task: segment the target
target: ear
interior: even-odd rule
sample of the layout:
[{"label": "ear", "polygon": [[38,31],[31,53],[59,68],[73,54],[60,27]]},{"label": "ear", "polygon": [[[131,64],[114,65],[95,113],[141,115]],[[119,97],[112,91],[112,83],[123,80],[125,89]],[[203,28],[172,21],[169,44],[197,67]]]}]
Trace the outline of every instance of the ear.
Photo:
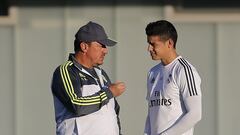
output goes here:
[{"label": "ear", "polygon": [[85,42],[81,42],[80,45],[80,49],[81,47],[82,52],[87,52],[88,46]]},{"label": "ear", "polygon": [[170,38],[168,41],[168,48],[174,48],[174,43],[172,39]]}]

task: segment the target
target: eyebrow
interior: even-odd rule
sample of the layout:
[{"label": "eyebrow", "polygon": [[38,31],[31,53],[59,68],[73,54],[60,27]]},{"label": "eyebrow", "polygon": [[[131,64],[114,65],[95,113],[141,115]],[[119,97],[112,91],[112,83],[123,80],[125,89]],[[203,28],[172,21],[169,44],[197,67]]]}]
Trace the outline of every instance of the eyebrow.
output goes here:
[{"label": "eyebrow", "polygon": [[106,45],[101,44],[102,48],[107,48]]}]

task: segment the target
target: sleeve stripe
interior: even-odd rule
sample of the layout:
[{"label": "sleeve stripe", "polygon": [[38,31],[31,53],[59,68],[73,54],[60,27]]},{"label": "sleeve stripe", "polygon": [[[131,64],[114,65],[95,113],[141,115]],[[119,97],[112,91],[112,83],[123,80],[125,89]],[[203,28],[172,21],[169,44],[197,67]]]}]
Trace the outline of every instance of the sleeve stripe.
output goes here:
[{"label": "sleeve stripe", "polygon": [[[65,77],[63,77],[63,73],[65,75],[63,72],[63,65],[60,66],[60,71],[61,77],[63,81],[64,87],[68,95],[70,95],[69,91],[68,92],[69,86],[67,86],[65,79],[64,81]],[[70,97],[72,96],[68,96]],[[66,64],[67,64],[67,63],[66,62]],[[65,65],[65,64],[64,63],[64,65]]]},{"label": "sleeve stripe", "polygon": [[72,102],[72,103],[80,105],[89,105],[98,104],[107,99],[106,93],[105,92],[101,93],[99,94],[101,95],[90,97],[79,97],[81,98],[77,97],[77,96],[74,91],[73,86],[71,82],[71,81],[67,68],[70,65],[72,65],[72,62],[69,61],[67,62],[60,67],[60,71],[64,86],[66,91]]},{"label": "sleeve stripe", "polygon": [[66,72],[67,68],[67,67],[70,63],[70,62],[69,60],[66,64],[65,63],[61,69],[63,70],[61,70],[64,76],[64,78],[61,78],[64,80],[65,78],[65,81],[68,87],[69,88],[65,90],[69,90],[69,92],[71,96],[72,97],[76,98],[77,97],[73,90],[74,90],[72,85],[71,84],[71,80],[67,80],[70,78],[68,72]]},{"label": "sleeve stripe", "polygon": [[105,92],[101,93],[100,92],[100,96],[88,97],[82,97],[78,99],[81,99],[85,100],[92,99],[93,99],[106,96]]},{"label": "sleeve stripe", "polygon": [[189,65],[185,60],[181,58],[180,60],[179,58],[179,61],[182,65],[184,68],[186,77],[189,90],[190,96],[198,95],[196,89],[195,80],[193,74],[192,69]]},{"label": "sleeve stripe", "polygon": [[187,68],[187,66],[185,66],[181,60],[183,59],[179,59],[179,61],[183,66],[184,68],[187,81],[189,92],[191,97],[192,95],[192,91],[190,89],[189,79],[190,79],[188,74],[189,74],[188,70],[189,72],[189,68],[187,71],[186,67]]},{"label": "sleeve stripe", "polygon": [[183,62],[189,67],[193,81],[193,85],[195,94],[193,95],[199,95],[197,93],[195,81],[192,69],[188,63],[187,64],[186,60],[183,59]]}]

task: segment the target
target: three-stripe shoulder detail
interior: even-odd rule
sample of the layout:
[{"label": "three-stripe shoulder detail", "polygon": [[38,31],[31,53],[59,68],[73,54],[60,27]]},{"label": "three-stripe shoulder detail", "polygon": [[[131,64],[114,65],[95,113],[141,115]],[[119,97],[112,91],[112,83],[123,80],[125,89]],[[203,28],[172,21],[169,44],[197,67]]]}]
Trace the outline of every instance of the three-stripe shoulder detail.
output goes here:
[{"label": "three-stripe shoulder detail", "polygon": [[74,89],[69,73],[68,68],[70,66],[74,63],[70,61],[67,61],[67,62],[60,66],[60,72],[64,87],[66,91],[66,92],[70,98],[72,103],[75,104],[84,106],[85,105],[92,105],[99,104],[103,101],[107,99],[107,97],[106,92],[99,93],[101,94],[96,96],[82,97],[78,97],[75,92]]},{"label": "three-stripe shoulder detail", "polygon": [[198,95],[196,88],[195,80],[194,77],[193,72],[191,67],[187,62],[187,61],[182,58],[178,59],[178,60],[180,63],[184,68],[186,78],[189,91],[190,96],[193,96]]}]

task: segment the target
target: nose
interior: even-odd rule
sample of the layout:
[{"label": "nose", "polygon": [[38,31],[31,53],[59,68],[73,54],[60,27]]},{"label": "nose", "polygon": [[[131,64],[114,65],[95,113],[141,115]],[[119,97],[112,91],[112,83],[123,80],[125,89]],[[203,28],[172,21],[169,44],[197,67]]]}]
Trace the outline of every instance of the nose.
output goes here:
[{"label": "nose", "polygon": [[107,47],[105,48],[101,48],[103,49],[103,53],[106,54],[108,53],[108,48]]}]

